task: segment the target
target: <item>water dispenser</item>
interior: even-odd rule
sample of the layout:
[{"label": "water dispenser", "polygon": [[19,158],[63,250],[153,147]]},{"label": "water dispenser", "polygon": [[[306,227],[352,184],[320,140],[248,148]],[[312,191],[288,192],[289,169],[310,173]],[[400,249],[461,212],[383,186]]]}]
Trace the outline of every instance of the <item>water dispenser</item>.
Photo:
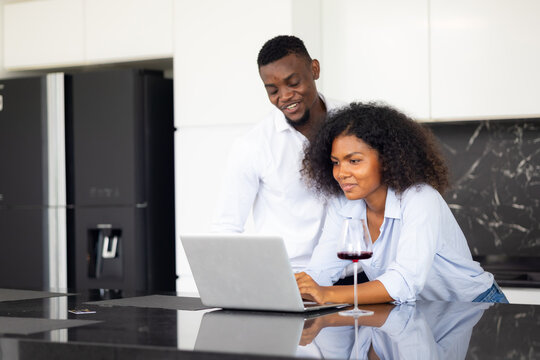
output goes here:
[{"label": "water dispenser", "polygon": [[123,275],[123,271],[121,251],[122,245],[122,230],[118,228],[113,228],[112,224],[99,224],[94,228],[88,230],[88,277],[96,279],[121,279]]}]

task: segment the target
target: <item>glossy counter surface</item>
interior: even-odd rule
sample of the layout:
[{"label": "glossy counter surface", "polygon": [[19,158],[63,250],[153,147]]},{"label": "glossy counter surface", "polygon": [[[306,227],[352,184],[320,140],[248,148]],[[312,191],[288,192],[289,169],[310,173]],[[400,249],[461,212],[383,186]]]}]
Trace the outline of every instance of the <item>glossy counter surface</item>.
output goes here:
[{"label": "glossy counter surface", "polygon": [[[540,307],[531,305],[454,303],[440,302],[419,302],[415,304],[395,305],[361,306],[375,311],[375,315],[356,319],[330,312],[306,319],[300,314],[229,311],[211,309],[194,311],[174,310],[125,306],[99,306],[84,303],[111,298],[111,293],[104,291],[92,291],[68,296],[12,301],[0,301],[0,334],[0,359],[150,359],[268,359],[278,357],[324,359],[540,359]],[[91,320],[87,323],[73,323],[70,328],[35,332],[38,328],[23,333],[6,329],[6,321],[14,318]],[[86,308],[96,312],[82,315],[71,314],[67,310]],[[132,297],[144,294],[125,293],[113,293],[112,297]]]}]

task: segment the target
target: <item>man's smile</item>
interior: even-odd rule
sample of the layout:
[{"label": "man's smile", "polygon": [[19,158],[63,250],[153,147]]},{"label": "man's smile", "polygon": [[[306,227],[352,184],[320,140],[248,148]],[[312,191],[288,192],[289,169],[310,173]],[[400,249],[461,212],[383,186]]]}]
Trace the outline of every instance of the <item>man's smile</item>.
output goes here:
[{"label": "man's smile", "polygon": [[294,102],[282,106],[281,109],[284,111],[290,112],[294,112],[298,107],[299,106],[299,102]]}]

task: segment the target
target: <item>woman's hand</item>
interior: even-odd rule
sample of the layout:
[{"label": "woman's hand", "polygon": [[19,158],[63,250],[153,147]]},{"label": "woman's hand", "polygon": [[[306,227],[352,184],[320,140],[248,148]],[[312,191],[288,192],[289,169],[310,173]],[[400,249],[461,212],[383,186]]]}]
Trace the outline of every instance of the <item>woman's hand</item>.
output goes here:
[{"label": "woman's hand", "polygon": [[310,344],[323,328],[327,326],[323,318],[324,317],[318,317],[306,320],[304,324],[304,328],[303,328],[299,345],[304,346]]},{"label": "woman's hand", "polygon": [[295,276],[300,293],[303,299],[314,301],[320,304],[323,304],[327,301],[326,298],[327,287],[323,287],[318,285],[309,275],[304,272],[300,272],[295,274]]}]

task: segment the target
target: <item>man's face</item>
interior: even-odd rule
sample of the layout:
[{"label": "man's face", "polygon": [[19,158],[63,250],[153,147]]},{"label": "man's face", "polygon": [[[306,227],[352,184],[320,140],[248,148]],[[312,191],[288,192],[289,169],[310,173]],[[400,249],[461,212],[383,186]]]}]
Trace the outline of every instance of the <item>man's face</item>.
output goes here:
[{"label": "man's face", "polygon": [[260,66],[259,71],[260,75],[266,89],[270,102],[283,112],[289,123],[294,126],[299,126],[305,124],[309,120],[310,110],[317,102],[318,98],[318,93],[316,88],[315,81],[319,76],[319,64],[317,60],[308,61],[294,54],[290,54],[270,64]]}]

